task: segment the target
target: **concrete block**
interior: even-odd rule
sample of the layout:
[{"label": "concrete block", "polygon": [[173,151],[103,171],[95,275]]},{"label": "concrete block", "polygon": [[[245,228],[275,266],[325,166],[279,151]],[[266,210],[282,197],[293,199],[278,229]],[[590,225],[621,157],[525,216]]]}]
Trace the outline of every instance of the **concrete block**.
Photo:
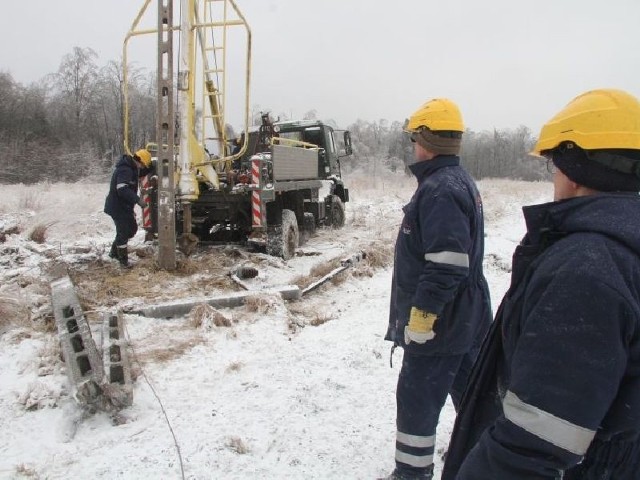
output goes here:
[{"label": "concrete block", "polygon": [[65,276],[51,282],[52,305],[63,355],[67,368],[67,373],[70,379],[76,398],[83,403],[95,403],[101,395],[101,390],[100,386],[103,382],[104,373],[102,360],[92,337],[89,325],[82,311],[73,285],[69,277]]},{"label": "concrete block", "polygon": [[106,313],[103,317],[103,323],[102,336],[103,342],[102,347],[105,376],[105,384],[103,388],[113,406],[117,408],[121,408],[132,405],[133,401],[133,390],[131,378],[131,369],[128,352],[128,343],[125,338],[124,329],[124,315],[119,311],[116,313]]}]

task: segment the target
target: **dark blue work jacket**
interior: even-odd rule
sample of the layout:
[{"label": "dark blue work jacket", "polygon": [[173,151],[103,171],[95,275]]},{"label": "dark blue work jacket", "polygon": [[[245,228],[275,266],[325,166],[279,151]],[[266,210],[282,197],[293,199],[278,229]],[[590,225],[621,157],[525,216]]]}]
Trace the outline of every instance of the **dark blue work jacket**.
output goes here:
[{"label": "dark blue work jacket", "polygon": [[139,177],[149,172],[147,168],[139,170],[134,159],[131,156],[123,155],[116,165],[112,175],[108,194],[105,201],[104,212],[113,217],[121,216],[133,213],[134,206],[139,201],[138,190],[138,183]]},{"label": "dark blue work jacket", "polygon": [[[484,229],[481,197],[473,180],[460,165],[459,156],[443,155],[430,160],[418,162],[410,167],[418,181],[418,186],[409,203],[403,207],[404,216],[396,242],[393,278],[391,292],[389,323],[386,339],[401,345],[409,352],[428,355],[457,355],[467,352],[477,337],[484,335],[491,321],[489,291],[482,269],[484,245]],[[412,306],[438,315],[434,328],[436,336],[424,344],[404,343],[404,330]]]},{"label": "dark blue work jacket", "polygon": [[[640,195],[619,193],[592,195],[523,208],[528,232],[513,256],[512,281],[472,372],[455,425],[442,480],[515,479],[542,479],[563,478],[634,480],[640,479],[640,464],[638,460],[638,438],[640,428]],[[582,464],[574,467],[584,457]]]}]

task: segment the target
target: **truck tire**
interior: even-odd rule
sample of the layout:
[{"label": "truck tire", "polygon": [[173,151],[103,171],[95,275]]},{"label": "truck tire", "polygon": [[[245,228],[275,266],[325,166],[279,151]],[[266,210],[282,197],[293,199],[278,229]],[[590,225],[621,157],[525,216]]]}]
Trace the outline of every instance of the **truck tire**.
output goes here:
[{"label": "truck tire", "polygon": [[340,198],[336,195],[331,195],[330,224],[333,228],[340,228],[344,226],[345,222],[345,208],[344,204]]},{"label": "truck tire", "polygon": [[293,257],[299,244],[299,231],[296,217],[294,212],[287,209],[282,209],[282,224],[268,227],[267,248],[267,253],[271,255],[280,257],[287,260]]}]

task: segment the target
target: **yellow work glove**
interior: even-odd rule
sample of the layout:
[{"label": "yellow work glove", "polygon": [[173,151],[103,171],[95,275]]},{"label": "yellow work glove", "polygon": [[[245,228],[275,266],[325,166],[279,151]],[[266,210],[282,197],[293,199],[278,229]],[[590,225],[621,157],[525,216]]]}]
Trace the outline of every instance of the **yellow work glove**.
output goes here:
[{"label": "yellow work glove", "polygon": [[412,306],[410,313],[409,322],[404,331],[405,343],[408,344],[412,341],[422,345],[427,341],[433,339],[435,336],[433,329],[437,316],[436,314],[424,311]]}]

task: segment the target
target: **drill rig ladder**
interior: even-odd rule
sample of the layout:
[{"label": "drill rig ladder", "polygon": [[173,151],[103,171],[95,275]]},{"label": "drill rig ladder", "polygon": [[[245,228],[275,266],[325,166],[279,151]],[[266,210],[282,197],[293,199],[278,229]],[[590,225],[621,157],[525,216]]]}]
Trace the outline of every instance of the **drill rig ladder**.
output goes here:
[{"label": "drill rig ladder", "polygon": [[[231,162],[246,152],[246,142],[235,155],[230,154],[225,130],[228,94],[228,72],[227,43],[231,28],[244,26],[246,37],[243,124],[244,131],[248,131],[249,115],[249,92],[251,49],[251,30],[234,0],[180,0],[180,24],[174,27],[173,0],[158,0],[157,29],[141,30],[138,25],[152,0],[146,0],[126,37],[123,55],[125,101],[124,128],[125,150],[130,153],[128,142],[127,45],[130,37],[151,33],[157,33],[157,120],[156,133],[158,148],[157,170],[158,180],[158,265],[163,269],[174,270],[176,266],[176,201],[180,204],[183,217],[183,230],[179,238],[181,248],[188,252],[197,240],[191,232],[191,204],[200,195],[197,176],[205,177],[214,188],[219,188],[219,174],[229,169]],[[214,141],[217,146],[214,156],[205,148],[205,140]],[[179,49],[174,51],[174,32],[179,33]],[[178,73],[174,72],[174,60],[178,61]],[[176,136],[176,118],[179,126]]]}]

